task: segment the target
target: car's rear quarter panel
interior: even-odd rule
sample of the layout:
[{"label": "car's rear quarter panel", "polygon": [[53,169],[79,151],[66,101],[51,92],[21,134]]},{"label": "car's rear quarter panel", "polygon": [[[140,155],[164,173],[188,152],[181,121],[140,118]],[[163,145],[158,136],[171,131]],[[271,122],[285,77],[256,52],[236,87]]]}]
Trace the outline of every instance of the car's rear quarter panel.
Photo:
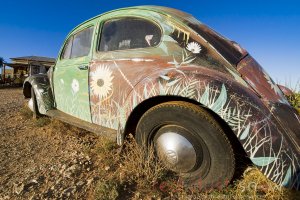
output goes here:
[{"label": "car's rear quarter panel", "polygon": [[[167,81],[159,76],[159,74],[144,79],[135,89],[127,99],[125,106],[130,106],[126,116],[130,114],[132,109],[144,100],[151,97],[170,95],[185,97],[201,104],[214,112],[218,115],[230,126],[254,164],[259,167],[264,174],[273,181],[282,185],[299,188],[298,182],[299,174],[299,152],[290,140],[292,139],[278,122],[275,117],[278,112],[273,113],[250,88],[245,87],[228,74],[226,75],[204,67],[194,66],[193,67],[180,69],[185,73],[185,76],[175,71],[171,79]],[[285,119],[291,119],[290,123],[294,123],[296,127],[298,122],[294,120],[295,116],[290,116],[286,114]]]}]

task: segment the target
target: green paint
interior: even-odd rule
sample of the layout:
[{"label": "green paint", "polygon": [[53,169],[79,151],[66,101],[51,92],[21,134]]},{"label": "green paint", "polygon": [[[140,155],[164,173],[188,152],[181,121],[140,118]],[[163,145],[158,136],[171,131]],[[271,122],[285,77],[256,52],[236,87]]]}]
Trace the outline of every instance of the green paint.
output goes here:
[{"label": "green paint", "polygon": [[[91,122],[90,102],[89,97],[89,88],[88,81],[89,71],[88,69],[90,62],[92,54],[90,49],[89,55],[77,58],[63,59],[59,57],[55,66],[53,79],[56,108],[66,113],[86,121]],[[88,27],[94,26],[94,21],[91,21],[83,26],[79,26],[77,29],[73,30],[69,37],[84,29]],[[93,50],[93,45],[90,46]],[[91,43],[93,44],[93,39]],[[86,67],[86,69],[82,68]]]}]

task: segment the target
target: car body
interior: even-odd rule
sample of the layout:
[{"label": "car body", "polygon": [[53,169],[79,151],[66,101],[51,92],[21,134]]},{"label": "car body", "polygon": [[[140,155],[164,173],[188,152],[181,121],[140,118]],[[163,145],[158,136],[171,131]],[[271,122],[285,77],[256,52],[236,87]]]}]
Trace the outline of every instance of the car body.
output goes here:
[{"label": "car body", "polygon": [[174,9],[155,6],[140,6],[111,11],[95,17],[81,24],[70,32],[61,49],[55,65],[49,70],[47,75],[38,74],[28,77],[24,84],[24,94],[26,98],[32,98],[31,87],[36,97],[37,110],[40,114],[52,116],[100,134],[104,134],[122,144],[126,135],[134,132],[139,120],[148,110],[157,105],[172,101],[181,101],[203,107],[228,127],[253,163],[271,180],[286,187],[300,189],[300,152],[299,147],[300,117],[296,110],[291,106],[280,89],[249,53],[234,42],[223,37],[188,14]]}]

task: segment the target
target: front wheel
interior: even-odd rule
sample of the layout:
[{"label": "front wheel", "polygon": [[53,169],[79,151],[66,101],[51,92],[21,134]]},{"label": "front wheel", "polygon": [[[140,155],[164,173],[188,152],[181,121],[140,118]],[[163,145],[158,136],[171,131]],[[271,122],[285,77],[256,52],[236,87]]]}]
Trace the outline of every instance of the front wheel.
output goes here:
[{"label": "front wheel", "polygon": [[183,181],[184,185],[191,187],[195,187],[200,190],[215,188],[221,188],[227,185],[231,180],[233,176],[235,168],[235,159],[232,147],[223,130],[217,122],[205,109],[193,104],[184,102],[178,102],[174,101],[160,104],[148,110],[141,118],[138,123],[135,136],[138,143],[144,146],[154,145],[156,153],[159,159],[165,164],[167,168],[176,173]]}]

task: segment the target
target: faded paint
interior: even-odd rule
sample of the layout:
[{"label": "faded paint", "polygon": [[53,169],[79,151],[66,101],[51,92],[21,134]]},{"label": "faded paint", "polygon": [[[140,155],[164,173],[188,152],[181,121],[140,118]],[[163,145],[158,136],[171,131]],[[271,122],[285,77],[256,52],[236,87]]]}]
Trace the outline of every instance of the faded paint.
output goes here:
[{"label": "faded paint", "polygon": [[38,106],[38,111],[42,114],[46,114],[47,111],[52,109],[55,108],[54,105],[54,99],[52,93],[48,76],[45,74],[34,74],[36,75],[32,75],[25,79],[23,89],[24,96],[28,98],[31,97],[31,86],[34,90],[34,94],[35,93]]},{"label": "faded paint", "polygon": [[[119,131],[119,142],[122,142],[124,129],[128,118],[134,109],[142,102],[152,97],[163,96],[178,96],[197,101],[220,116],[231,128],[239,140],[252,161],[268,178],[277,183],[292,188],[300,189],[300,165],[299,161],[300,153],[299,146],[300,117],[289,104],[281,91],[259,64],[243,49],[237,44],[222,37],[186,13],[172,9],[159,7],[136,7],[109,12],[94,18],[80,25],[72,31],[70,35],[93,23],[95,30],[92,44],[92,51],[87,57],[76,60],[70,60],[67,64],[71,70],[64,69],[65,61],[58,60],[54,72],[53,82],[57,109],[87,121]],[[98,34],[101,27],[101,23],[107,19],[125,17],[127,16],[143,18],[152,21],[160,26],[162,30],[161,43],[156,47],[105,52],[96,51]],[[78,63],[89,63],[89,70],[81,74],[77,69]]]}]

